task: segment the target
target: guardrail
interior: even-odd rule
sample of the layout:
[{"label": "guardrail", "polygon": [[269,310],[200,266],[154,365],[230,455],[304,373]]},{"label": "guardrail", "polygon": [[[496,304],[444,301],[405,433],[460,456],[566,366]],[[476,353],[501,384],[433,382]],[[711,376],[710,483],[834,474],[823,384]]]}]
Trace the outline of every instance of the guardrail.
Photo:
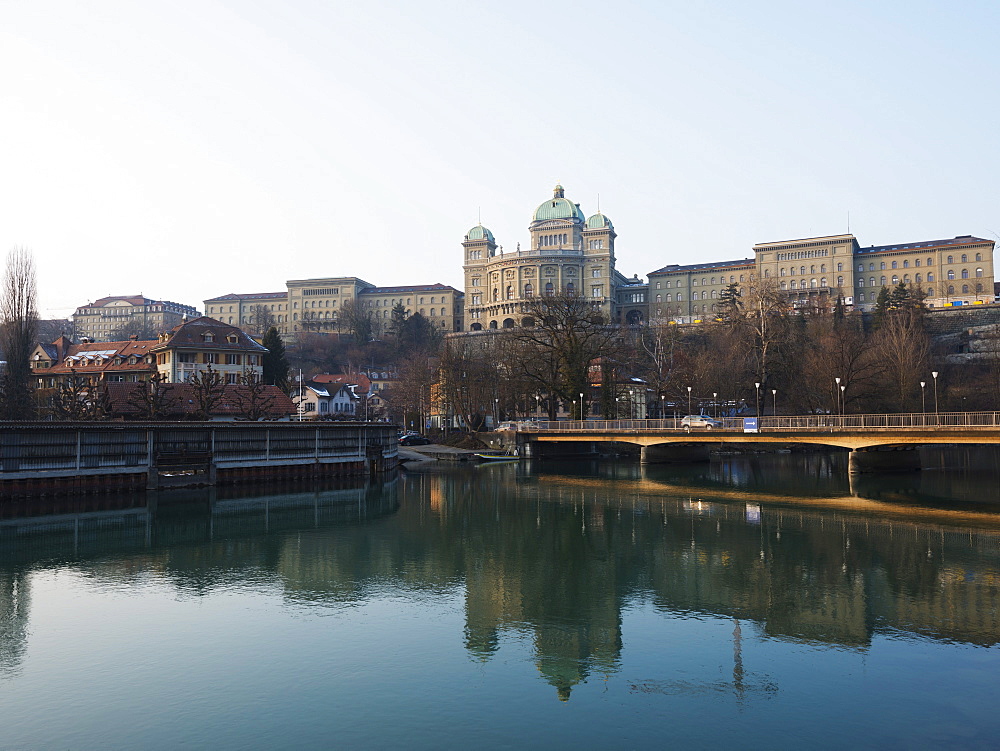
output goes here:
[{"label": "guardrail", "polygon": [[[980,412],[868,414],[788,416],[762,416],[757,418],[757,431],[798,431],[936,429],[1000,429],[1000,411]],[[665,418],[663,419],[530,421],[517,422],[518,432],[610,432],[633,433],[673,431],[688,431],[681,423],[683,418]],[[744,432],[743,416],[718,418],[722,425],[714,428],[695,427],[689,430],[697,432],[712,430]]]}]

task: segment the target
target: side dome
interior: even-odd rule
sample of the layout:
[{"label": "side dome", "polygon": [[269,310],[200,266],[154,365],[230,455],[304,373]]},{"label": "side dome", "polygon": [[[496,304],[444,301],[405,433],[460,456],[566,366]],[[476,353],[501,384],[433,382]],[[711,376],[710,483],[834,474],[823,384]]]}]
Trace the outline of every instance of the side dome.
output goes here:
[{"label": "side dome", "polygon": [[586,219],[586,227],[589,229],[599,229],[608,228],[613,230],[613,225],[609,218],[599,212]]},{"label": "side dome", "polygon": [[584,222],[585,218],[579,206],[564,197],[564,187],[558,183],[553,192],[553,198],[539,205],[533,214],[532,221],[555,219],[569,219]]},{"label": "side dome", "polygon": [[487,228],[480,224],[470,229],[466,236],[466,240],[486,240],[490,242],[495,242],[495,239],[491,231]]}]

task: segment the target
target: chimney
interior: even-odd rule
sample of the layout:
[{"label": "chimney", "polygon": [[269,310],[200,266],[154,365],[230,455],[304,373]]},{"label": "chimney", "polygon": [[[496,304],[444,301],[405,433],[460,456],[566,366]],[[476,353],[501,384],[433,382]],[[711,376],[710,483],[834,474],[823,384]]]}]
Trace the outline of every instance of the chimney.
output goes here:
[{"label": "chimney", "polygon": [[137,334],[133,334],[129,336],[129,340],[132,341],[138,341],[139,338]]}]

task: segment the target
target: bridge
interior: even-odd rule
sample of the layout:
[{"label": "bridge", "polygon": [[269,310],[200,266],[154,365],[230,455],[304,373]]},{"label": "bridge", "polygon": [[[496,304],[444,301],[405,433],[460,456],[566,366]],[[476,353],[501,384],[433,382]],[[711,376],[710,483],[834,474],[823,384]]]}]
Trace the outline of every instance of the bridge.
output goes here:
[{"label": "bridge", "polygon": [[965,444],[1000,445],[1000,412],[962,412],[952,413],[854,414],[850,415],[764,416],[757,418],[756,430],[746,430],[743,417],[720,418],[721,426],[706,428],[687,428],[676,418],[644,420],[599,420],[522,422],[517,424],[517,442],[526,456],[545,455],[547,444],[617,442],[640,446],[642,463],[674,462],[708,460],[710,450],[726,447],[785,447],[801,445],[851,450],[850,465],[852,472],[919,469],[919,457],[915,449],[921,446]]}]

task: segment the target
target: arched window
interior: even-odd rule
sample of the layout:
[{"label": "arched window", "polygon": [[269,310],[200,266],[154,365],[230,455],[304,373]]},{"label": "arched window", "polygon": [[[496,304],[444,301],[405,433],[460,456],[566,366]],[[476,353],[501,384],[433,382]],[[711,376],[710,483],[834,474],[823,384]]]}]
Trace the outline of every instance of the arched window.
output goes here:
[{"label": "arched window", "polygon": [[811,265],[810,268],[810,274],[814,274],[816,273],[816,269],[815,265]]},{"label": "arched window", "polygon": [[838,272],[842,272],[843,270],[843,263],[838,263],[837,266],[837,270]]},{"label": "arched window", "polygon": [[790,289],[797,289],[797,284],[796,280],[792,280],[790,283]]},{"label": "arched window", "polygon": [[981,283],[977,283],[976,286],[976,293],[980,295],[983,291],[983,286]]},{"label": "arched window", "polygon": [[669,293],[667,293],[666,296],[666,302],[672,302],[672,295]]},{"label": "arched window", "polygon": [[782,281],[781,283],[780,281],[780,288],[781,290],[785,290],[787,289],[787,285],[786,282]]},{"label": "arched window", "polygon": [[766,279],[770,277],[770,273],[769,269],[765,269],[764,275]]},{"label": "arched window", "polygon": [[575,295],[575,286],[573,282],[569,282],[566,286],[566,294],[571,297]]},{"label": "arched window", "polygon": [[508,285],[506,288],[506,299],[510,300],[514,298],[514,294],[513,287],[512,285]]},{"label": "arched window", "polygon": [[825,273],[826,271],[826,266],[825,264],[821,264],[820,269],[820,273]]},{"label": "arched window", "polygon": [[805,268],[805,266],[801,266],[800,269],[800,275],[804,275],[806,273]]},{"label": "arched window", "polygon": [[962,287],[962,294],[969,294],[969,285],[967,284],[963,284]]},{"label": "arched window", "polygon": [[921,261],[918,257],[918,259],[915,259],[914,264],[916,267],[920,267],[921,265]]},{"label": "arched window", "polygon": [[949,285],[947,289],[948,289],[948,295],[952,295],[955,293],[955,289],[953,285]]},{"label": "arched window", "polygon": [[891,262],[891,267],[892,269],[896,269],[897,267],[897,260],[896,262],[895,260]]},{"label": "arched window", "polygon": [[975,272],[975,276],[978,278],[983,276],[983,269],[981,268],[977,268]]},{"label": "arched window", "polygon": [[810,281],[810,288],[816,288],[817,286],[817,280],[813,277]]},{"label": "arched window", "polygon": [[471,327],[472,332],[473,331],[481,331],[483,326],[479,323],[473,323]]},{"label": "arched window", "polygon": [[545,296],[554,296],[554,286],[552,282],[547,282],[545,286]]},{"label": "arched window", "polygon": [[962,254],[961,257],[961,262],[963,263],[967,263],[968,261],[968,259],[967,254]]},{"label": "arched window", "polygon": [[786,271],[785,268],[781,268],[780,271],[780,276],[783,277],[786,275]]},{"label": "arched window", "polygon": [[885,270],[886,268],[886,263],[884,262],[880,262],[880,270]]},{"label": "arched window", "polygon": [[980,253],[976,253],[975,259],[977,262],[982,260],[982,254]]},{"label": "arched window", "polygon": [[908,274],[903,276],[902,280],[904,284],[909,284],[910,282],[910,277]]},{"label": "arched window", "polygon": [[892,278],[892,284],[896,286],[899,282],[899,278],[897,275],[893,275]]},{"label": "arched window", "polygon": [[499,289],[495,288],[494,288],[492,292],[492,298],[493,302],[497,302],[499,299]]},{"label": "arched window", "polygon": [[928,266],[932,266],[933,264],[933,258],[928,257],[927,262],[926,262]]},{"label": "arched window", "polygon": [[929,296],[933,296],[934,293],[933,288],[929,287],[927,290],[927,295]]},{"label": "arched window", "polygon": [[490,322],[489,327],[491,329],[496,329],[498,328],[497,323],[495,320]]},{"label": "arched window", "polygon": [[844,277],[842,276],[838,276],[837,279],[837,286],[839,287],[843,287],[844,283]]},{"label": "arched window", "polygon": [[711,298],[713,299],[717,299],[717,292],[716,290],[712,290],[711,293]]},{"label": "arched window", "polygon": [[950,264],[954,263],[954,261],[953,256],[949,255],[948,257],[947,255],[947,263]]},{"label": "arched window", "polygon": [[677,301],[679,302],[683,301],[683,293],[679,292],[677,294]]},{"label": "arched window", "polygon": [[969,279],[969,274],[968,269],[964,268],[961,271],[961,278],[965,279]]},{"label": "arched window", "polygon": [[908,268],[909,266],[909,260],[904,260],[902,266],[903,264],[903,268]]},{"label": "arched window", "polygon": [[857,271],[859,272],[863,272],[864,270],[864,264],[858,264]]},{"label": "arched window", "polygon": [[859,277],[858,282],[858,287],[860,288],[864,288],[865,286],[865,280],[863,277]]},{"label": "arched window", "polygon": [[881,276],[880,279],[880,285],[882,286],[886,286],[886,281],[887,281],[885,276]]},{"label": "arched window", "polygon": [[918,273],[915,276],[915,282],[918,284],[922,282],[922,275]]},{"label": "arched window", "polygon": [[820,287],[824,287],[824,288],[828,286],[826,277],[822,277],[820,280]]},{"label": "arched window", "polygon": [[955,274],[954,270],[948,270],[947,275],[947,279],[950,280],[954,280],[955,278]]},{"label": "arched window", "polygon": [[533,297],[533,285],[529,282],[524,285],[524,297]]},{"label": "arched window", "polygon": [[865,293],[859,293],[858,298],[859,302],[864,302],[865,300]]}]

